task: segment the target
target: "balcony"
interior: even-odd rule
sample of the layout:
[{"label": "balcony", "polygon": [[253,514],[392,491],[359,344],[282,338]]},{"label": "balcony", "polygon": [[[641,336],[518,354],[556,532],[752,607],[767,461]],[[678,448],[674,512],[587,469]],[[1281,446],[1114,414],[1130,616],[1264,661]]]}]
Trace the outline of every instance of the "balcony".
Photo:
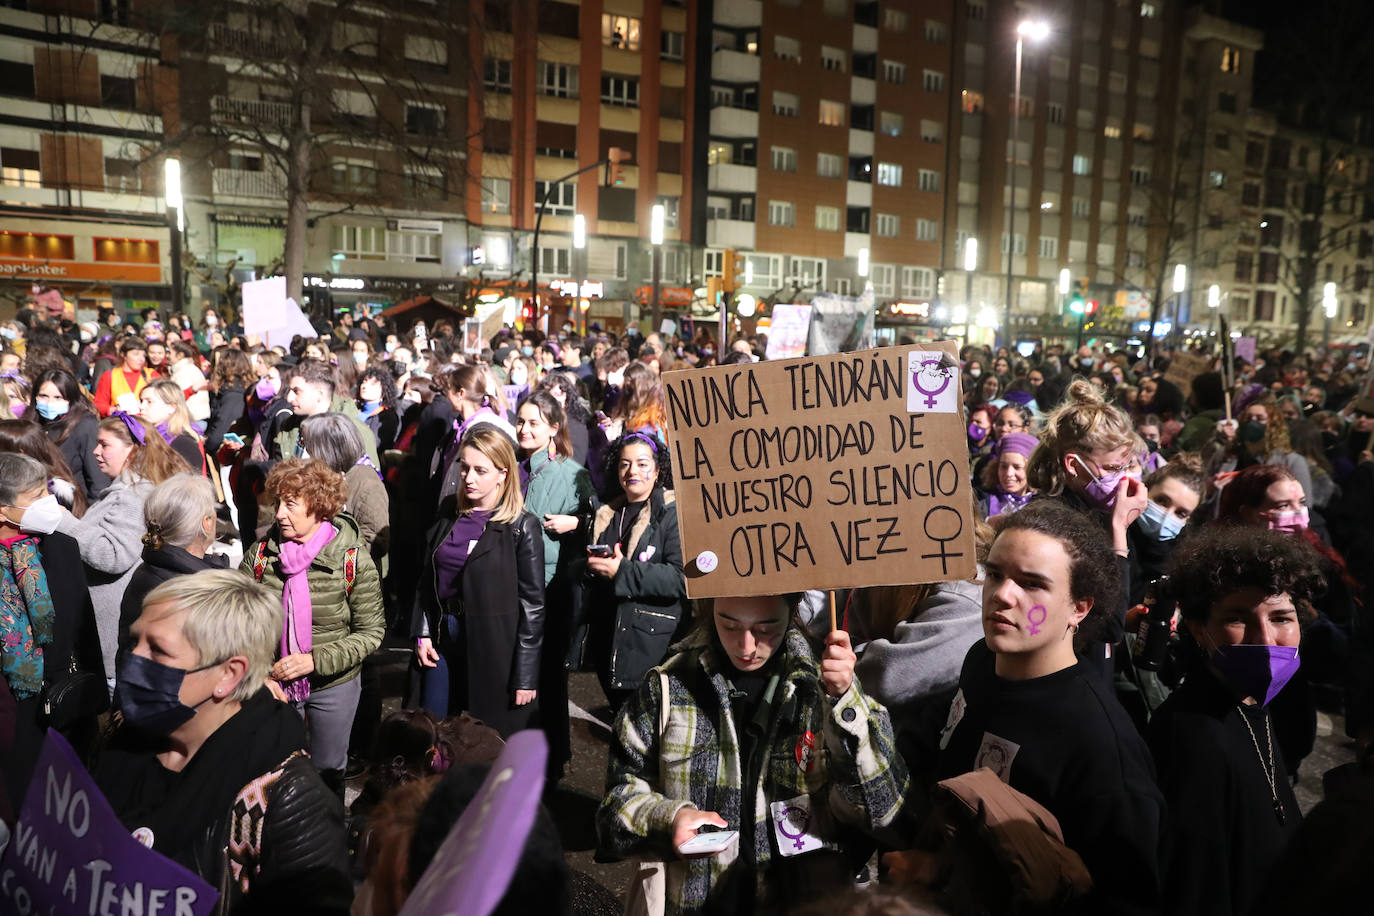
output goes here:
[{"label": "balcony", "polygon": [[207,49],[214,53],[250,59],[273,58],[284,57],[294,53],[277,39],[250,30],[233,28],[223,23],[212,23],[210,30],[210,41]]},{"label": "balcony", "polygon": [[763,13],[761,0],[732,0],[728,3],[717,4],[713,12],[715,25],[735,28],[746,27],[759,27],[762,23]]},{"label": "balcony", "polygon": [[266,100],[238,99],[225,96],[213,96],[211,102],[212,115],[215,120],[259,125],[284,126],[293,122],[295,118],[295,112],[291,103]]},{"label": "balcony", "polygon": [[723,137],[757,138],[759,134],[759,120],[757,112],[737,108],[713,107],[710,113],[710,136]]},{"label": "balcony", "polygon": [[759,83],[761,67],[759,56],[728,49],[720,49],[713,52],[711,67],[711,77],[716,80],[734,83]]},{"label": "balcony", "polygon": [[755,225],[754,221],[713,219],[707,222],[707,247],[753,250],[755,242]]},{"label": "balcony", "polygon": [[715,192],[732,192],[753,193],[757,192],[757,169],[751,166],[728,163],[709,166],[708,177],[708,190]]},{"label": "balcony", "polygon": [[225,196],[284,200],[286,192],[285,177],[275,170],[254,171],[241,169],[217,168],[213,172],[213,190],[217,197]]}]

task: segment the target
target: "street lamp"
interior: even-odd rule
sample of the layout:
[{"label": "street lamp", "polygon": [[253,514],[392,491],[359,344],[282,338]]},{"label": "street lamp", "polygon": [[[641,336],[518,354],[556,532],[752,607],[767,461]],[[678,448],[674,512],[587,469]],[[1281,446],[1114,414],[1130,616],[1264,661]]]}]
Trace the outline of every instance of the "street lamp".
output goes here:
[{"label": "street lamp", "polygon": [[1012,120],[1012,146],[1009,161],[1011,195],[1008,203],[1007,262],[1004,344],[1011,352],[1012,342],[1012,294],[1016,204],[1015,203],[1017,163],[1017,152],[1019,144],[1019,114],[1021,106],[1021,89],[1023,45],[1026,38],[1039,42],[1049,36],[1049,25],[1043,21],[1023,20],[1016,27],[1015,71]]},{"label": "street lamp", "polygon": [[652,271],[651,333],[657,332],[661,323],[660,289],[661,249],[664,239],[665,217],[665,207],[661,204],[654,204],[651,213],[651,228],[650,239],[651,243]]},{"label": "street lamp", "polygon": [[164,194],[166,202],[171,240],[171,249],[170,253],[173,294],[173,310],[178,313],[184,310],[184,283],[182,263],[182,233],[184,229],[184,202],[181,183],[181,172],[179,159],[169,157],[164,162]]},{"label": "street lamp", "polygon": [[968,322],[972,307],[972,297],[973,275],[977,268],[978,241],[976,237],[970,237],[964,242],[963,265],[966,277],[965,302],[963,309],[963,322],[956,321],[960,310],[955,310],[956,323],[962,324],[964,328],[964,345],[967,346],[969,334]]},{"label": "street lamp", "polygon": [[[578,276],[577,283],[577,293],[574,306],[576,313],[575,318],[580,317],[581,331],[584,336],[586,332],[586,309],[590,305],[584,306],[586,291],[586,258],[585,254],[586,244],[586,220],[583,214],[578,213],[574,216],[572,241],[575,252],[583,252],[574,255],[577,265]],[[577,326],[579,322],[575,320],[573,325]]]},{"label": "street lamp", "polygon": [[1326,282],[1323,287],[1324,324],[1323,333],[1323,351],[1329,350],[1330,327],[1331,321],[1337,314],[1338,304],[1336,297],[1336,284],[1332,282]]},{"label": "street lamp", "polygon": [[870,264],[869,265],[870,253],[869,248],[865,247],[859,249],[857,271],[859,277],[864,278],[868,277]]}]

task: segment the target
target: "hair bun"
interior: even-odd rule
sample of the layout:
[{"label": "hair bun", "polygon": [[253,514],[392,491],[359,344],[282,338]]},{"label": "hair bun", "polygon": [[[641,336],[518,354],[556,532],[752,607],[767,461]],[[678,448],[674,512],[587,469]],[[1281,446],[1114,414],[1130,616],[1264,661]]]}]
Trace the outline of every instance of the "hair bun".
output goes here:
[{"label": "hair bun", "polygon": [[1088,406],[1100,406],[1106,403],[1102,393],[1094,383],[1084,378],[1076,378],[1070,383],[1067,393],[1068,398],[1077,405]]}]

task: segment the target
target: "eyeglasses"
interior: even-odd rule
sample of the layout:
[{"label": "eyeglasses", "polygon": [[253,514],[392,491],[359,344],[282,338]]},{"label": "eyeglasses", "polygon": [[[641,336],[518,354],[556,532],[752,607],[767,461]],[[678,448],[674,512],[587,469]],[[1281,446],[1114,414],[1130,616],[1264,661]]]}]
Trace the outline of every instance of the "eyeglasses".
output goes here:
[{"label": "eyeglasses", "polygon": [[1012,421],[999,419],[993,423],[993,427],[1000,429],[1008,429],[1015,430],[1024,429],[1026,424],[1020,421]]}]

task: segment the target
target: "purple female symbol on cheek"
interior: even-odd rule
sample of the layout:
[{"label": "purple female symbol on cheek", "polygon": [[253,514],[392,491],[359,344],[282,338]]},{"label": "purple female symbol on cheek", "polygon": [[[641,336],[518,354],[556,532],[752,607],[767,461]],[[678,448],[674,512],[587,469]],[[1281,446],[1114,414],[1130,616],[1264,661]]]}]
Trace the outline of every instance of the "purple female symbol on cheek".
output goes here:
[{"label": "purple female symbol on cheek", "polygon": [[1027,615],[1030,635],[1038,635],[1047,618],[1047,612],[1044,606],[1040,605],[1036,605],[1030,609]]}]

